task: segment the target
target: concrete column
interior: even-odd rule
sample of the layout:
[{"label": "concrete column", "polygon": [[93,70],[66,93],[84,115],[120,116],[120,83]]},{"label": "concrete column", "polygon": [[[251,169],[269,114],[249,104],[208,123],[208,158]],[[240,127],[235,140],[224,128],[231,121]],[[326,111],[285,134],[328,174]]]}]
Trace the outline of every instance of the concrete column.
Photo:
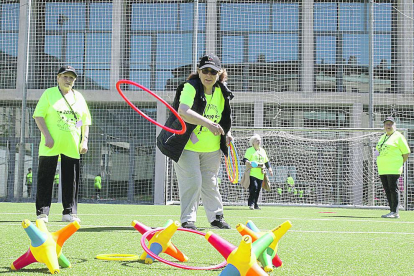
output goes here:
[{"label": "concrete column", "polygon": [[[166,156],[161,153],[156,146],[155,164],[155,168],[154,199],[154,205],[165,205],[165,192],[166,170]],[[164,104],[157,100],[157,121],[163,124],[166,122],[167,116],[167,110]],[[162,128],[157,127],[155,141]]]},{"label": "concrete column", "polygon": [[301,32],[302,42],[300,46],[301,59],[300,80],[301,85],[300,90],[307,93],[313,92],[314,84],[314,37],[313,10],[314,0],[304,0],[302,3],[300,25],[301,23]]},{"label": "concrete column", "polygon": [[136,142],[134,138],[133,137],[130,141],[129,146],[129,177],[127,191],[127,197],[129,202],[133,202],[134,201],[135,183],[135,174],[136,176],[135,169],[135,154]]},{"label": "concrete column", "polygon": [[[351,186],[348,190],[352,192],[352,196],[350,196],[351,204],[356,205],[363,205],[363,160],[362,156],[363,150],[363,140],[357,142],[353,142],[350,148],[350,182]],[[351,108],[350,113],[351,111],[350,126],[352,128],[361,128],[362,124],[361,118],[363,113],[363,105],[360,103],[355,103]],[[358,136],[362,133],[355,133],[354,136]],[[348,185],[345,182],[343,186]]]},{"label": "concrete column", "polygon": [[293,125],[294,127],[303,128],[304,126],[304,113],[303,111],[299,111],[295,110],[293,113]]},{"label": "concrete column", "polygon": [[124,19],[125,17],[124,0],[113,0],[112,17],[112,30],[111,53],[111,58],[110,81],[110,89],[115,96],[116,92],[116,82],[121,79],[122,61],[122,51],[124,43],[124,33],[125,29],[124,27],[125,23]]},{"label": "concrete column", "polygon": [[264,102],[259,100],[254,102],[254,127],[263,127],[264,115]]},{"label": "concrete column", "polygon": [[413,30],[413,21],[412,19],[414,15],[413,10],[413,2],[409,0],[397,0],[396,5],[399,12],[396,13],[397,23],[395,25],[397,29],[392,31],[396,32],[397,40],[397,51],[396,55],[397,63],[396,69],[397,91],[399,93],[406,93],[410,94],[413,93],[413,41],[414,37]]},{"label": "concrete column", "polygon": [[206,53],[217,53],[216,45],[217,41],[217,31],[218,25],[217,27],[218,22],[217,15],[217,0],[207,0],[206,13],[206,36],[205,40],[206,46]]},{"label": "concrete column", "polygon": [[[261,100],[254,102],[254,108],[253,112],[254,116],[254,127],[263,127],[264,115],[264,102]],[[260,193],[258,200],[260,202],[262,202],[262,197],[263,193]],[[263,135],[263,131],[256,131],[254,132],[258,134],[261,136]]]},{"label": "concrete column", "polygon": [[21,100],[22,98],[24,89],[26,89],[26,69],[28,54],[27,56],[27,51],[30,51],[28,44],[27,38],[29,29],[28,21],[29,17],[28,11],[29,12],[28,8],[30,0],[20,0],[19,23],[19,27],[18,46],[17,65],[16,90],[15,99]]}]

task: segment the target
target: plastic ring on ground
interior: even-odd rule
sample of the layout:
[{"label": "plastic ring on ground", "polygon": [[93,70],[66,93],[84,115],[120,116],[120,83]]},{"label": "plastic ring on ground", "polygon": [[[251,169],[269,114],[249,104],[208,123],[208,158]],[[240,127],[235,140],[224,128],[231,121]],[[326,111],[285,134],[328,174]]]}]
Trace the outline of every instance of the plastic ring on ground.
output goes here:
[{"label": "plastic ring on ground", "polygon": [[100,254],[96,256],[96,259],[111,261],[134,261],[139,260],[140,257],[138,255],[130,254]]},{"label": "plastic ring on ground", "polygon": [[[225,261],[217,265],[208,267],[192,267],[175,263],[173,262],[168,261],[158,256],[149,250],[145,243],[146,238],[150,235],[154,233],[165,229],[165,227],[163,228],[152,229],[143,234],[141,238],[141,245],[145,252],[153,258],[168,265],[173,266],[179,268],[190,270],[214,270],[222,268],[228,263]],[[188,232],[197,234],[203,236],[207,235],[206,234],[202,232],[190,229],[184,228],[179,228],[176,230],[181,231]]]},{"label": "plastic ring on ground", "polygon": [[[164,100],[153,92],[147,88],[139,84],[129,80],[120,80],[116,83],[116,87],[118,91],[121,96],[133,110],[134,110],[150,122],[164,129],[165,130],[175,134],[180,135],[185,133],[187,129],[186,124],[184,121],[175,109]],[[176,117],[179,121],[182,127],[182,129],[180,130],[176,130],[165,126],[156,121],[148,116],[136,107],[123,93],[120,87],[121,84],[129,84],[137,87],[145,91],[157,99],[165,105]]]}]

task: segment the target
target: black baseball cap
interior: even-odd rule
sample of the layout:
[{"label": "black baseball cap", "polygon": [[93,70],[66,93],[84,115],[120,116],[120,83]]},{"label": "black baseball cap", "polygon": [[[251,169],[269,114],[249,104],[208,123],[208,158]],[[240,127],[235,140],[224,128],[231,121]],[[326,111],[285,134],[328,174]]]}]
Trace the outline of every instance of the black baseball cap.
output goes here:
[{"label": "black baseball cap", "polygon": [[198,65],[199,69],[210,68],[215,69],[213,70],[220,71],[221,69],[221,62],[219,58],[216,55],[212,54],[207,54],[201,58]]},{"label": "black baseball cap", "polygon": [[76,72],[75,68],[74,68],[71,66],[63,66],[59,69],[58,74],[58,75],[61,74],[68,72],[73,72],[71,73],[75,74],[76,78],[78,76]]},{"label": "black baseball cap", "polygon": [[383,121],[384,124],[387,120],[388,121],[395,123],[395,121],[393,117],[388,117]]}]

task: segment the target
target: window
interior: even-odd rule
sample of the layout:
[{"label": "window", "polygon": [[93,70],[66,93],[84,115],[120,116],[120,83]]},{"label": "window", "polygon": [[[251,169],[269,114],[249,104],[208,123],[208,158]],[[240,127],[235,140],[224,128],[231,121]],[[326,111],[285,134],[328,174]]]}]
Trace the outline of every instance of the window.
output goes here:
[{"label": "window", "polygon": [[219,33],[219,51],[221,51],[222,61],[229,73],[229,87],[236,91],[298,91],[299,32],[299,3],[284,3],[265,1],[257,3],[221,3],[219,13],[220,18]]},{"label": "window", "polygon": [[[369,7],[367,3],[355,2],[330,2],[321,2],[314,4],[315,61],[316,91],[325,90],[349,92],[355,91],[368,92],[368,85],[365,84],[368,77],[369,53]],[[374,72],[375,76],[374,85],[376,91],[385,92],[391,85],[390,77],[391,49],[392,3],[375,3],[374,8],[374,28],[373,49],[374,53],[373,62],[375,67]]]},{"label": "window", "polygon": [[39,13],[40,20],[36,26],[37,42],[34,60],[37,60],[36,65],[40,67],[47,63],[48,68],[38,68],[34,71],[41,76],[33,76],[34,82],[31,88],[43,89],[56,84],[55,77],[57,70],[61,65],[68,64],[76,68],[78,73],[78,78],[76,83],[76,87],[82,89],[109,89],[111,54],[112,20],[112,3],[99,1],[100,2],[88,1],[86,3],[72,2],[68,3],[58,2],[45,3],[44,10]]},{"label": "window", "polygon": [[17,66],[18,39],[19,25],[19,13],[20,5],[11,3],[9,4],[0,4],[0,60],[3,62],[0,62],[0,89],[11,89],[16,88]]},{"label": "window", "polygon": [[[126,49],[126,55],[130,57],[127,77],[153,90],[175,89],[178,84],[186,79],[191,71],[193,47],[193,20],[194,8],[193,3],[175,3],[158,1],[160,2],[155,4],[139,3],[132,3],[129,16],[130,20],[130,29],[127,33],[128,40]],[[205,18],[206,8],[204,3],[198,4],[199,12],[197,45],[198,57],[205,53]]]}]

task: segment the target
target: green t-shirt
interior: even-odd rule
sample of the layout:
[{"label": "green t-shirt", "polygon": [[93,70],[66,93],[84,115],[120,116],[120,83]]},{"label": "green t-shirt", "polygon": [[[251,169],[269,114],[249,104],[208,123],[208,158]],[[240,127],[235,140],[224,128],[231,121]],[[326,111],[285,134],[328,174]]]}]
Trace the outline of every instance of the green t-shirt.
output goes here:
[{"label": "green t-shirt", "polygon": [[32,183],[32,172],[28,172],[30,173],[27,173],[26,177],[26,181],[27,185],[31,185]]},{"label": "green t-shirt", "polygon": [[404,136],[399,132],[395,131],[392,135],[388,136],[386,134],[382,135],[376,147],[376,148],[379,153],[377,160],[378,171],[379,175],[383,175],[392,174],[397,175],[402,173],[403,167],[403,159],[402,155],[410,153],[410,149]]},{"label": "green t-shirt", "polygon": [[291,186],[295,185],[294,184],[294,180],[291,176],[287,178],[287,184],[289,184]]},{"label": "green t-shirt", "polygon": [[[268,158],[266,153],[264,149],[260,147],[257,151],[254,147],[251,147],[247,149],[244,157],[250,161],[250,162],[255,161],[258,163],[264,163],[268,162]],[[257,168],[251,168],[250,172],[250,176],[256,177],[258,179],[262,180],[264,179],[264,175],[261,168],[255,167]]]},{"label": "green t-shirt", "polygon": [[75,93],[69,92],[64,96],[74,111],[72,112],[59,90],[58,87],[53,87],[46,90],[42,95],[37,104],[33,117],[44,117],[46,125],[54,141],[54,145],[51,149],[45,146],[45,138],[43,134],[41,134],[41,140],[39,148],[39,156],[54,156],[62,154],[72,158],[79,159],[80,155],[79,151],[81,134],[81,127],[76,126],[76,120],[73,114],[75,111],[78,120],[82,120],[82,125],[91,125],[91,116],[86,102],[82,95],[78,91],[72,90]]},{"label": "green t-shirt", "polygon": [[101,189],[101,176],[96,176],[94,180],[94,187],[97,189]]},{"label": "green t-shirt", "polygon": [[[196,152],[212,152],[216,151],[220,149],[220,141],[221,135],[215,136],[208,128],[198,125],[193,131],[184,149]],[[202,115],[211,121],[216,123],[220,122],[224,108],[225,101],[220,87],[215,87],[214,92],[210,95],[205,95],[207,103],[204,111]],[[186,82],[180,96],[180,103],[187,105],[191,108],[193,105],[196,92],[195,88],[190,84]]]}]

